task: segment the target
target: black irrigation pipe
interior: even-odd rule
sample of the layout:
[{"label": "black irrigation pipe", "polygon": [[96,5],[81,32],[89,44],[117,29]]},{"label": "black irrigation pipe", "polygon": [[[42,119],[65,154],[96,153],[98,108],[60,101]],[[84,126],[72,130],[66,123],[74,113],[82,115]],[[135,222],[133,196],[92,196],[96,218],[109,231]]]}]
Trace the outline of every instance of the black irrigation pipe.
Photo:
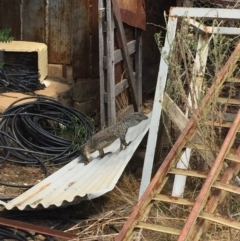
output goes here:
[{"label": "black irrigation pipe", "polygon": [[[29,240],[35,241],[38,234],[32,234],[29,232],[25,230],[15,229],[3,226],[0,226],[0,240],[6,240],[23,241],[31,241]],[[45,240],[52,241],[53,241],[57,240],[52,237],[43,235],[41,235],[45,237]]]},{"label": "black irrigation pipe", "polygon": [[[79,154],[79,149],[78,147],[91,137],[94,133],[94,126],[92,120],[82,113],[70,107],[67,107],[52,99],[44,96],[33,96],[23,98],[12,103],[0,117],[1,118],[0,125],[0,150],[2,150],[0,157],[0,163],[7,161],[23,165],[41,166],[47,176],[47,167],[66,164]],[[72,134],[68,137],[62,135],[65,130],[65,135]],[[21,185],[18,187],[27,187]],[[4,183],[7,185],[12,185]]]},{"label": "black irrigation pipe", "polygon": [[3,55],[3,59],[4,65],[0,69],[0,93],[4,93],[8,91],[23,92],[32,92],[36,90],[42,89],[46,88],[44,84],[40,83],[37,62],[37,53],[29,53],[19,52],[15,53],[11,52],[4,52]]},{"label": "black irrigation pipe", "polygon": [[[16,229],[8,227],[1,225],[0,226],[0,240],[9,240],[10,237],[12,241],[13,240],[26,241],[31,240],[36,240],[34,235],[29,232],[25,230]],[[32,239],[29,239],[30,238]]]}]

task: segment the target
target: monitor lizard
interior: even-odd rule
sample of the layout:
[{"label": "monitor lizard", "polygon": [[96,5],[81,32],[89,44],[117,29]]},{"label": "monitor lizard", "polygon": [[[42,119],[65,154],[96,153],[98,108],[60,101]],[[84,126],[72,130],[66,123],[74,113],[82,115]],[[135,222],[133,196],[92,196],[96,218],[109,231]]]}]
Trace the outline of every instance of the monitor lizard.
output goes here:
[{"label": "monitor lizard", "polygon": [[135,126],[141,122],[142,121],[148,119],[148,117],[142,113],[138,112],[135,112],[125,117],[120,121],[113,125],[107,128],[102,130],[97,133],[87,141],[87,142],[80,146],[80,151],[81,153],[84,157],[84,162],[89,164],[90,160],[90,154],[96,151],[99,151],[99,155],[102,157],[109,153],[104,153],[103,149],[111,144],[117,139],[119,138],[121,143],[120,144],[120,150],[122,150],[124,145],[124,147],[127,147],[131,142],[131,141],[127,143],[125,139],[126,134],[129,128],[130,127]]}]

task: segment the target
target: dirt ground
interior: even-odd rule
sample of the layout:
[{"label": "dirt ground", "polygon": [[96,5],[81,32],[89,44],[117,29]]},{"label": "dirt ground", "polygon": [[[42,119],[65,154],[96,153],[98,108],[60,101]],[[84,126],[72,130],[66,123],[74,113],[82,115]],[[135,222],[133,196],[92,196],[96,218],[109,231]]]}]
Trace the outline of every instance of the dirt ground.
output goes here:
[{"label": "dirt ground", "polygon": [[[13,163],[5,162],[1,164],[0,173],[0,186],[0,197],[4,198],[5,197],[15,197],[21,194],[25,191],[30,187],[37,184],[39,182],[44,179],[46,175],[45,174],[43,170],[39,167],[28,166],[15,164]],[[48,168],[49,174],[51,174],[60,168],[54,167],[50,167],[52,168]],[[23,186],[21,187],[14,187],[16,186]],[[23,187],[26,186],[26,188]]]}]

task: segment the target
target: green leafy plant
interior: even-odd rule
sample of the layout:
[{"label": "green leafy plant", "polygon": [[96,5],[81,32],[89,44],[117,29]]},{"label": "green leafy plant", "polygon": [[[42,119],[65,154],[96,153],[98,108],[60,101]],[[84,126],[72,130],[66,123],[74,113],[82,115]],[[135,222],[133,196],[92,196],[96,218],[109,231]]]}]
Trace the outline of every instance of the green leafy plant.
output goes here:
[{"label": "green leafy plant", "polygon": [[[7,28],[0,30],[0,42],[9,42],[13,41],[14,38],[11,36],[9,36],[11,31],[11,28]],[[0,67],[1,69],[4,65],[4,62],[0,60]]]},{"label": "green leafy plant", "polygon": [[1,30],[0,31],[0,42],[9,42],[13,41],[14,38],[11,36],[10,37],[11,28],[6,28]]}]

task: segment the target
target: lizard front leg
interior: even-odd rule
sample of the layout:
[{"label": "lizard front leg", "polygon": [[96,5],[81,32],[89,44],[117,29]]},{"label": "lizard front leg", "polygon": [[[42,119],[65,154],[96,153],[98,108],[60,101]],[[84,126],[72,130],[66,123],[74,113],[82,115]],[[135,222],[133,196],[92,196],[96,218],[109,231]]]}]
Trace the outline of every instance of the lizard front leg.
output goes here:
[{"label": "lizard front leg", "polygon": [[82,155],[83,157],[83,159],[78,161],[80,163],[82,163],[83,162],[86,166],[89,162],[90,164],[90,156],[88,155]]}]

